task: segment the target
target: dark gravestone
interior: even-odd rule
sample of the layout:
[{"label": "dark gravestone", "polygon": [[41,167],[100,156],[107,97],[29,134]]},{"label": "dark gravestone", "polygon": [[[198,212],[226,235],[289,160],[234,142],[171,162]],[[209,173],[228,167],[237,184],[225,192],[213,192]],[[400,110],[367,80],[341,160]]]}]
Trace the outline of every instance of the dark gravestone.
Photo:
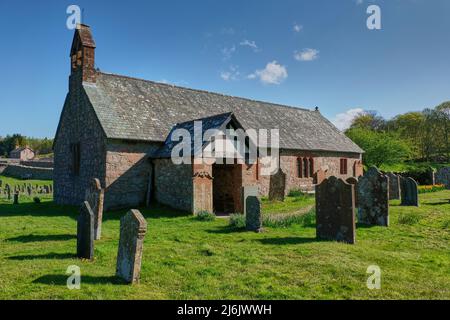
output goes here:
[{"label": "dark gravestone", "polygon": [[318,239],[332,240],[354,244],[356,240],[355,235],[356,226],[355,225],[355,217],[354,186],[345,182],[333,176],[323,181],[320,185],[316,185],[316,234]]},{"label": "dark gravestone", "polygon": [[89,202],[91,208],[94,213],[94,240],[101,240],[101,232],[103,211],[104,191],[101,186],[99,179],[93,179],[89,187],[86,191],[85,196],[85,201]]},{"label": "dark gravestone", "polygon": [[441,184],[445,186],[447,188],[445,189],[450,189],[450,167],[443,167],[438,170],[435,175],[435,180],[436,184]]},{"label": "dark gravestone", "polygon": [[259,193],[259,189],[258,186],[245,186],[241,188],[241,200],[243,211],[242,209],[244,216],[246,213],[246,200],[249,196],[253,196],[258,197]]},{"label": "dark gravestone", "polygon": [[406,177],[401,177],[401,184],[402,198],[401,205],[404,206],[419,206],[418,195],[418,187],[417,182],[413,179],[409,177],[405,178]]},{"label": "dark gravestone", "polygon": [[272,201],[284,201],[286,186],[286,174],[281,170],[283,169],[279,168],[276,174],[270,176],[269,191],[269,200]]},{"label": "dark gravestone", "polygon": [[143,249],[144,238],[147,230],[147,223],[145,219],[138,210],[130,210],[126,215],[121,218],[120,225],[120,236],[117,260],[116,275],[117,276],[123,279],[128,283],[134,283],[138,282],[140,278],[141,264]]},{"label": "dark gravestone", "polygon": [[8,184],[7,186],[6,184],[6,189],[7,199],[10,200],[11,200],[11,189]]},{"label": "dark gravestone", "polygon": [[80,211],[77,222],[77,258],[92,260],[94,257],[94,215],[89,204],[86,200],[81,206]]},{"label": "dark gravestone", "polygon": [[248,196],[246,199],[246,229],[250,231],[261,232],[262,230],[262,222],[261,205],[260,201],[257,196]]},{"label": "dark gravestone", "polygon": [[364,176],[359,179],[358,188],[358,214],[359,222],[363,224],[370,225],[389,226],[389,178],[383,174],[376,168],[372,166]]},{"label": "dark gravestone", "polygon": [[32,192],[32,190],[30,186],[27,186],[27,192],[28,196],[31,196]]},{"label": "dark gravestone", "polygon": [[14,198],[13,203],[14,205],[18,205],[19,203],[19,193],[17,192],[15,193],[14,194]]},{"label": "dark gravestone", "polygon": [[399,176],[393,173],[387,173],[386,175],[388,176],[389,180],[389,200],[399,200],[401,195],[401,191],[400,178]]},{"label": "dark gravestone", "polygon": [[0,189],[3,185],[3,182],[4,181],[0,180]]},{"label": "dark gravestone", "polygon": [[347,183],[353,185],[354,187],[354,192],[355,206],[357,209],[358,205],[357,188],[358,184],[358,179],[353,177],[351,177],[346,180]]}]

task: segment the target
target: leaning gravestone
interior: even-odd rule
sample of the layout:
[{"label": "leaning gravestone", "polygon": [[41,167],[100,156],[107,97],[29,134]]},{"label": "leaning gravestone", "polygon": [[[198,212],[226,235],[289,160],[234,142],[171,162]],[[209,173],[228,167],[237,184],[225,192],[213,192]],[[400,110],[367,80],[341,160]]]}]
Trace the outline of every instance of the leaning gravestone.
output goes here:
[{"label": "leaning gravestone", "polygon": [[77,224],[77,258],[92,260],[94,257],[94,215],[89,204],[86,200],[82,205],[80,209],[80,213],[78,217]]},{"label": "leaning gravestone", "polygon": [[376,168],[372,166],[364,176],[360,178],[358,185],[358,200],[359,204],[358,217],[359,222],[365,224],[370,225],[389,226],[389,178],[383,174]]},{"label": "leaning gravestone", "polygon": [[101,236],[102,219],[103,213],[104,191],[101,186],[99,179],[93,179],[89,187],[86,191],[85,196],[85,200],[88,201],[94,213],[94,240],[100,240]]},{"label": "leaning gravestone", "polygon": [[270,176],[269,193],[269,200],[272,201],[284,201],[286,186],[286,174],[281,170],[283,169],[279,168],[276,174]]},{"label": "leaning gravestone", "polygon": [[259,190],[258,186],[245,186],[241,188],[241,200],[243,212],[242,212],[245,216],[246,214],[246,200],[249,196],[253,196],[258,197],[259,194]]},{"label": "leaning gravestone", "polygon": [[354,185],[349,184],[333,176],[323,181],[320,185],[316,185],[316,234],[318,239],[332,240],[354,244],[356,240],[355,237],[355,229],[356,231],[355,218]]},{"label": "leaning gravestone", "polygon": [[444,168],[440,168],[435,174],[436,185],[437,184],[441,184],[445,186],[447,188],[445,189],[450,189],[450,167],[442,167]]},{"label": "leaning gravestone", "polygon": [[418,195],[418,187],[417,182],[413,179],[409,177],[405,178],[406,177],[401,177],[401,184],[402,198],[401,205],[404,206],[419,206]]},{"label": "leaning gravestone", "polygon": [[401,195],[401,191],[400,176],[397,175],[393,173],[387,173],[386,175],[388,176],[389,180],[389,200],[399,200]]},{"label": "leaning gravestone", "polygon": [[128,283],[134,283],[138,282],[140,278],[141,264],[143,249],[144,238],[147,230],[147,223],[145,219],[138,210],[130,210],[126,215],[121,218],[120,225],[120,236],[117,260],[116,275],[117,276],[123,279]]},{"label": "leaning gravestone", "polygon": [[354,194],[355,202],[355,206],[357,209],[358,205],[357,189],[358,183],[358,179],[354,177],[351,177],[346,180],[346,182],[349,184],[354,185],[354,190],[355,196]]},{"label": "leaning gravestone", "polygon": [[260,201],[257,196],[250,196],[246,198],[246,229],[249,231],[261,232],[262,230],[262,222],[261,205]]}]

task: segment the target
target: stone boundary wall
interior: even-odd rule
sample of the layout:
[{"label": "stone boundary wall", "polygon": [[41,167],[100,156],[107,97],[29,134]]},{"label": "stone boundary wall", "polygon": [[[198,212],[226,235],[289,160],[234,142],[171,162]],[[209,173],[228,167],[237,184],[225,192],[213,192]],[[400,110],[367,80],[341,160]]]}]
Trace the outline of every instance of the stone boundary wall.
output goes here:
[{"label": "stone boundary wall", "polygon": [[53,168],[44,168],[32,167],[17,165],[8,165],[2,170],[0,165],[0,171],[3,175],[15,178],[22,179],[29,178],[27,179],[46,180],[53,180]]},{"label": "stone boundary wall", "polygon": [[29,161],[22,161],[21,160],[20,165],[25,166],[41,168],[53,168],[54,166],[54,165],[53,161],[41,161],[31,160]]}]

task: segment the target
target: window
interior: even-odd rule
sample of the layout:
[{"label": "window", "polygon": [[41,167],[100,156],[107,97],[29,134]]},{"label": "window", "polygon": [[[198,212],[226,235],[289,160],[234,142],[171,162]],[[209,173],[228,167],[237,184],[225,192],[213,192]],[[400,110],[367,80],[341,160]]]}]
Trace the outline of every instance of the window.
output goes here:
[{"label": "window", "polygon": [[340,162],[340,174],[342,175],[346,175],[348,172],[348,166],[347,159],[341,159]]},{"label": "window", "polygon": [[309,158],[309,177],[313,177],[314,175],[314,160],[313,158]]},{"label": "window", "polygon": [[309,176],[309,162],[307,158],[303,158],[303,178],[308,178]]},{"label": "window", "polygon": [[80,147],[80,143],[73,143],[72,145],[71,143],[72,162],[72,167],[71,165],[72,173],[73,175],[78,176],[80,172],[80,162],[81,158]]},{"label": "window", "polygon": [[297,174],[298,178],[303,178],[303,171],[302,167],[303,169],[302,160],[303,162],[302,158],[297,158]]}]

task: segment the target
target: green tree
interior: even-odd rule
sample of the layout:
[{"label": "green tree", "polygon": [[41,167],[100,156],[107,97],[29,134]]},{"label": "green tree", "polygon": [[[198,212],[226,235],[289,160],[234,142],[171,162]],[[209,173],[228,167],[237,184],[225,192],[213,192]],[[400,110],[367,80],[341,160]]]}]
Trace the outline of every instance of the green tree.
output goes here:
[{"label": "green tree", "polygon": [[363,158],[365,165],[381,167],[383,165],[390,165],[400,163],[408,159],[411,154],[411,150],[409,144],[402,139],[397,135],[390,133],[382,132],[378,132],[362,128],[352,128],[346,131],[346,135],[351,139],[365,151]]},{"label": "green tree", "polygon": [[350,128],[359,128],[369,130],[378,131],[382,131],[386,129],[386,120],[375,111],[364,111],[354,118],[353,120]]}]

